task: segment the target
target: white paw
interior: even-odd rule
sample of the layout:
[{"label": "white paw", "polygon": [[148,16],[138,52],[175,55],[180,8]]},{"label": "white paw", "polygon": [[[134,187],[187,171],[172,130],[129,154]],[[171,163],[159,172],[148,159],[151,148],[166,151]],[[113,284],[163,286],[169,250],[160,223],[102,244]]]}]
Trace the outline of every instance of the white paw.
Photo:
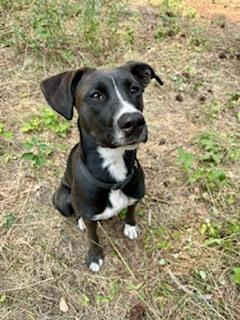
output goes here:
[{"label": "white paw", "polygon": [[128,224],[126,224],[125,223],[123,232],[125,236],[132,240],[136,239],[138,237],[138,233],[137,226],[132,226]]},{"label": "white paw", "polygon": [[89,266],[90,270],[94,272],[98,272],[103,264],[103,260],[101,259],[99,259],[98,262],[91,262]]},{"label": "white paw", "polygon": [[86,229],[85,223],[84,222],[82,218],[79,218],[78,221],[78,225],[80,230],[83,231]]}]

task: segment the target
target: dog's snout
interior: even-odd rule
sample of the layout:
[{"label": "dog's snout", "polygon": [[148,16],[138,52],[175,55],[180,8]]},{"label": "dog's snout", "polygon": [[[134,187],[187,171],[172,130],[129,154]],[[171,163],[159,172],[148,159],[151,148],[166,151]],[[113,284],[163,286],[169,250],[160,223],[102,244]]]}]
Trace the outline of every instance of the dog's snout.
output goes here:
[{"label": "dog's snout", "polygon": [[143,129],[145,125],[145,121],[144,118],[140,112],[133,112],[131,113],[125,113],[119,118],[118,123],[119,127],[127,134],[131,134],[134,132],[138,132],[140,133]]}]

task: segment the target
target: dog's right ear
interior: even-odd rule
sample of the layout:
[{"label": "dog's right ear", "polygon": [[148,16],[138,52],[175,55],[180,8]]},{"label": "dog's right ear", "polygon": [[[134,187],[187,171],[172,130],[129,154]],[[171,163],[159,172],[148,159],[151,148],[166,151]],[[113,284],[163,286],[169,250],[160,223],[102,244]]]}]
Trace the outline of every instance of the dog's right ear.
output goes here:
[{"label": "dog's right ear", "polygon": [[94,69],[86,68],[82,68],[77,70],[73,71],[64,72],[60,74],[53,76],[42,81],[40,85],[42,91],[49,105],[56,111],[60,114],[64,116],[66,119],[71,120],[73,116],[73,107],[75,104],[75,90],[78,83],[84,74]]}]

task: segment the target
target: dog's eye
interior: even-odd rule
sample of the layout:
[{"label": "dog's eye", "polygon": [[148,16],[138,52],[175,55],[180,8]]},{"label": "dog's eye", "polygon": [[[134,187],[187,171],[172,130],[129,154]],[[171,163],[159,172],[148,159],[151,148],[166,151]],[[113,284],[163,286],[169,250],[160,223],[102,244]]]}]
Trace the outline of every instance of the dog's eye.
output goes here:
[{"label": "dog's eye", "polygon": [[130,89],[130,93],[133,94],[135,94],[139,92],[140,91],[138,87],[131,87]]},{"label": "dog's eye", "polygon": [[92,93],[90,97],[97,100],[102,100],[104,98],[103,95],[102,96],[99,92],[95,92],[93,93]]}]

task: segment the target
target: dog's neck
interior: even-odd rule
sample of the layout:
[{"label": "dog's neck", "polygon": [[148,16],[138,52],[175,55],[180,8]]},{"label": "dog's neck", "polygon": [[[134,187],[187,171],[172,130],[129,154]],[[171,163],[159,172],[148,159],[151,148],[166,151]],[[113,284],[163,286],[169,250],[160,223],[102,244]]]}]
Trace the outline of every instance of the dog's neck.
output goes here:
[{"label": "dog's neck", "polygon": [[123,147],[115,148],[108,148],[100,146],[95,141],[87,132],[80,128],[80,136],[81,150],[82,160],[91,174],[98,179],[104,182],[110,183],[115,182],[120,182],[125,180],[132,169],[134,165],[136,158],[136,149],[132,150],[127,150]]}]

